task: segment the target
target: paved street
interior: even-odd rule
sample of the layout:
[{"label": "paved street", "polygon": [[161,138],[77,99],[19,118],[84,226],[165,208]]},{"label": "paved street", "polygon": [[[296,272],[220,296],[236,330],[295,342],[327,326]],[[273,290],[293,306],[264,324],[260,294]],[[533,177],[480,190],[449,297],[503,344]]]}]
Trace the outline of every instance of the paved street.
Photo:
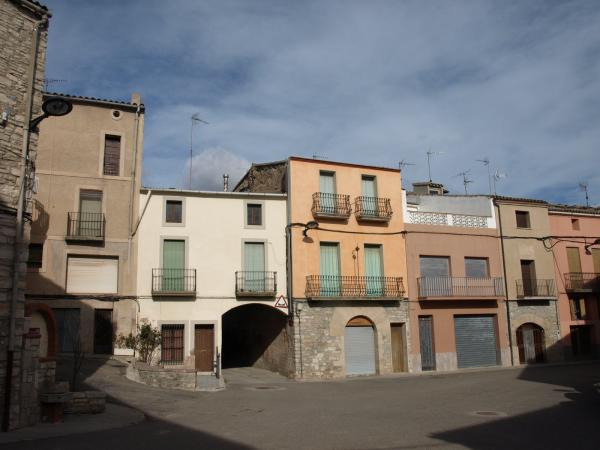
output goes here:
[{"label": "paved street", "polygon": [[128,381],[122,375],[124,369],[112,360],[106,363],[98,361],[86,383],[108,393],[113,400],[142,410],[149,418],[139,424],[112,430],[5,445],[5,449],[199,449],[245,449],[250,448],[293,449],[484,448],[515,449],[600,448],[600,397],[592,389],[592,383],[600,380],[600,363],[593,363],[569,366],[539,367],[435,375],[353,379],[331,382],[291,382],[271,375],[260,384],[259,373],[253,373],[250,382],[245,383],[239,371],[234,373],[227,390],[213,393],[193,393],[155,389]]}]

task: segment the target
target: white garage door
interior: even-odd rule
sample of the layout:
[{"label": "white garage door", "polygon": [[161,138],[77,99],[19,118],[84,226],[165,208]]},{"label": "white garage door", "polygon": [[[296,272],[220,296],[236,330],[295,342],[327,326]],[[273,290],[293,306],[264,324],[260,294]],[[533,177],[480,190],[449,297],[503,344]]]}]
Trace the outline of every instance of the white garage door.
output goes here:
[{"label": "white garage door", "polygon": [[345,349],[346,375],[364,375],[375,374],[375,354],[374,331],[372,327],[364,326],[349,326],[345,328]]},{"label": "white garage door", "polygon": [[498,365],[498,355],[496,333],[496,322],[494,316],[455,316],[454,320],[455,326],[456,348],[458,364],[459,368],[493,366]]},{"label": "white garage door", "polygon": [[118,292],[118,258],[97,258],[75,257],[69,256],[67,270],[67,293],[92,293],[105,294]]}]

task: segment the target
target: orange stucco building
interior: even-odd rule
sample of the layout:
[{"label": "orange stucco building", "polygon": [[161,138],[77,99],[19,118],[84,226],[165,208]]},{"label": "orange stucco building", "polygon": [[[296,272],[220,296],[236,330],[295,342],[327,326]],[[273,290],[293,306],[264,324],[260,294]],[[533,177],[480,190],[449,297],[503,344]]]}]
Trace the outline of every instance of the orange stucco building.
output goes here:
[{"label": "orange stucco building", "polygon": [[555,263],[561,338],[561,346],[565,359],[584,359],[600,356],[600,212],[600,208],[573,207],[553,205],[549,209],[549,216],[552,239],[550,241]]}]

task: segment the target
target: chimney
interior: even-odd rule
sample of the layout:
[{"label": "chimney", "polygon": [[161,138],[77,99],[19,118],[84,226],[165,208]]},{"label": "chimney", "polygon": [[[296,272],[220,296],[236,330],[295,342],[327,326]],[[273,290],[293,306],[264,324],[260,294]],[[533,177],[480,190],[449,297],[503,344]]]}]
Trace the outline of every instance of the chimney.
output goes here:
[{"label": "chimney", "polygon": [[140,105],[141,103],[141,98],[140,93],[136,92],[133,92],[131,96],[131,103],[133,104]]},{"label": "chimney", "polygon": [[223,190],[224,192],[228,192],[229,190],[229,175],[227,174],[223,174]]}]

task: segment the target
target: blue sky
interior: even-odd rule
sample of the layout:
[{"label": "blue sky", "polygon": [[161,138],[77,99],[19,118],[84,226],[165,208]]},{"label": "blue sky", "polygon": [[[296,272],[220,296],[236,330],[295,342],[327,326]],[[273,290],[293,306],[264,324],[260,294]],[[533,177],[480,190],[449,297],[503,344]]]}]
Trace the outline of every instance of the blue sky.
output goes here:
[{"label": "blue sky", "polygon": [[427,150],[444,153],[432,157],[432,178],[447,185],[455,193],[464,193],[460,172],[469,171],[469,193],[488,193],[487,170],[477,159],[490,158],[492,168],[508,175],[497,183],[498,193],[572,203],[585,201],[577,183],[588,182],[592,204],[600,204],[600,1],[563,1],[261,1],[239,0],[102,1],[46,0],[52,13],[46,71],[47,78],[67,80],[50,84],[49,90],[106,98],[129,100],[132,91],[139,91],[147,108],[144,151],[144,185],[186,188],[191,114],[196,113],[211,124],[194,127],[194,188],[219,189],[223,171],[235,182],[250,163],[315,154],[347,162],[392,166],[403,160],[414,164],[403,170],[404,185],[427,179]]}]

